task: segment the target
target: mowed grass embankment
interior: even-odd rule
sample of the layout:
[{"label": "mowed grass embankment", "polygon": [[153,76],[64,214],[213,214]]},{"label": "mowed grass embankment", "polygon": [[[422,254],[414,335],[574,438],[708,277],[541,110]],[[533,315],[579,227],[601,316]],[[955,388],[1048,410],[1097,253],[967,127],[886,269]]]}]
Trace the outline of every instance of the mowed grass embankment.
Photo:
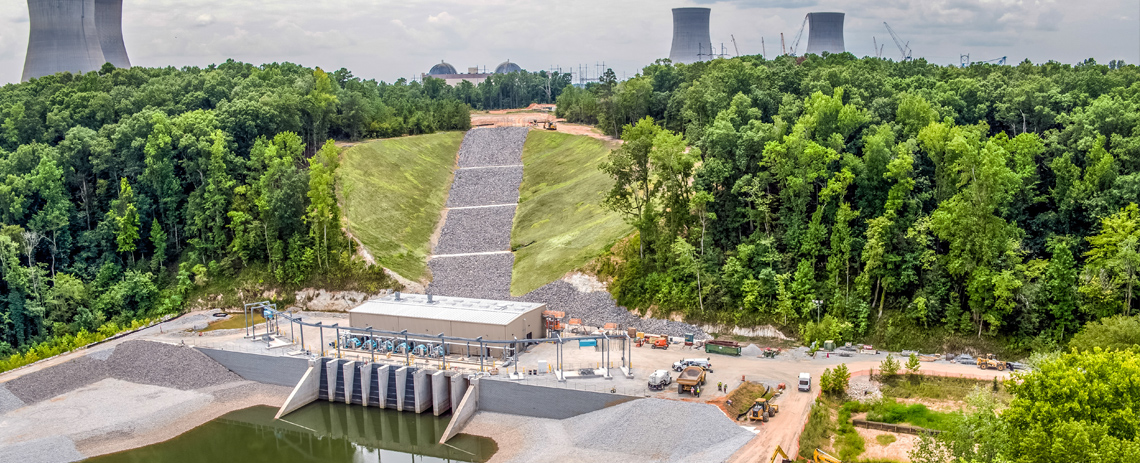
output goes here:
[{"label": "mowed grass embankment", "polygon": [[530,132],[523,149],[524,174],[520,192],[520,201],[512,229],[512,247],[515,251],[511,288],[512,295],[523,295],[559,278],[566,273],[581,267],[632,230],[617,213],[605,209],[601,204],[605,194],[612,186],[612,180],[597,168],[616,144],[589,137],[535,130]]},{"label": "mowed grass embankment", "polygon": [[458,151],[465,132],[440,133],[379,140],[356,145],[345,150],[342,156],[342,164],[338,170],[345,215],[354,236],[362,242],[379,264],[408,279],[421,281],[427,278],[427,258],[430,254],[430,240],[445,204]]}]

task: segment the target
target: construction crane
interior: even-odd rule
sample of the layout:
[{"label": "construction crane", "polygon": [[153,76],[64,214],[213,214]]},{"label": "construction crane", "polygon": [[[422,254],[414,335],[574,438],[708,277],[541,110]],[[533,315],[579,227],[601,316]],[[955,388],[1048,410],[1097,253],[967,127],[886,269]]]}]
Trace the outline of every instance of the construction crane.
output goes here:
[{"label": "construction crane", "polygon": [[766,48],[763,36],[761,39],[762,43],[762,55],[765,59],[769,59],[769,57],[766,53]]},{"label": "construction crane", "polygon": [[735,52],[736,52],[736,56],[740,56],[738,47],[734,37],[734,35],[730,34],[730,37],[734,46]]},{"label": "construction crane", "polygon": [[884,22],[885,27],[898,48],[902,56],[902,61],[909,61],[912,59],[912,55],[911,50],[909,46],[909,41],[904,44],[898,36],[888,24]]},{"label": "construction crane", "polygon": [[977,61],[970,61],[970,54],[961,54],[960,57],[960,67],[963,68],[973,64],[984,63],[990,63],[1000,65],[1006,65],[1007,56],[1002,56],[1004,57],[989,60]]},{"label": "construction crane", "polygon": [[784,35],[781,31],[780,35],[781,39],[781,43],[782,55],[786,55],[787,53],[786,47],[785,46]]},{"label": "construction crane", "polygon": [[877,38],[873,36],[873,44],[876,55],[876,58],[882,58],[882,55],[883,47],[885,47],[885,44],[881,45],[877,44]]},{"label": "construction crane", "polygon": [[806,15],[800,29],[795,38],[792,42],[790,48],[792,56],[796,56],[796,51],[804,30],[806,27],[810,15]]},{"label": "construction crane", "polygon": [[970,59],[970,55],[968,54],[964,54],[960,55],[960,68],[964,68],[971,64]]},{"label": "construction crane", "polygon": [[995,59],[980,61],[977,63],[993,63],[999,65],[1004,65],[1006,64],[1007,56],[1003,56],[1003,57]]}]

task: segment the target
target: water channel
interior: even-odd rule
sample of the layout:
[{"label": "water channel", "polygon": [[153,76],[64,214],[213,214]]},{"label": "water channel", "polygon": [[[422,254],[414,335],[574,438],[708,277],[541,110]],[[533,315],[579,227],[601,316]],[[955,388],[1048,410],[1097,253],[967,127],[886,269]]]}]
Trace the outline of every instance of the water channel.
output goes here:
[{"label": "water channel", "polygon": [[327,402],[316,402],[294,412],[279,420],[273,420],[277,408],[260,406],[231,412],[170,440],[144,447],[88,459],[89,463],[211,463],[236,462],[248,463],[341,462],[363,463],[426,462],[486,462],[497,449],[496,444],[488,438],[460,434],[444,445],[437,444],[451,418]]}]

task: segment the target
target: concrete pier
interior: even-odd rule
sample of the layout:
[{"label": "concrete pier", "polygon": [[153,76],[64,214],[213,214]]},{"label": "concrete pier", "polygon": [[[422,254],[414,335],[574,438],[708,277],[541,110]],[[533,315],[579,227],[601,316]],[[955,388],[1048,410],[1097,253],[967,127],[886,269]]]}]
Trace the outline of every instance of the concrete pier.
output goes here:
[{"label": "concrete pier", "polygon": [[361,369],[361,401],[363,406],[369,406],[372,389],[372,381],[373,375],[372,373],[375,368],[375,364],[369,363],[365,363]]},{"label": "concrete pier", "polygon": [[353,361],[348,361],[342,365],[343,376],[344,380],[344,402],[348,404],[352,403],[353,392],[355,389],[355,383],[354,382],[357,362]]},{"label": "concrete pier", "polygon": [[394,376],[396,392],[396,398],[395,409],[403,411],[406,410],[405,405],[407,394],[407,390],[409,374],[409,368],[405,366],[396,370]]},{"label": "concrete pier", "polygon": [[439,416],[450,409],[451,399],[450,386],[451,388],[451,381],[449,375],[445,372],[439,371],[431,374],[431,386],[432,408],[434,416]]}]

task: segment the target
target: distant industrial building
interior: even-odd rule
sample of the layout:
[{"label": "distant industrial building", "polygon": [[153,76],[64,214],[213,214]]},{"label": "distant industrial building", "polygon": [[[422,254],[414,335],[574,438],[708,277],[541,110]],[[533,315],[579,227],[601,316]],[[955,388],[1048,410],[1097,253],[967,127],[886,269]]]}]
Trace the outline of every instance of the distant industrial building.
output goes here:
[{"label": "distant industrial building", "polygon": [[381,298],[369,300],[349,312],[349,323],[351,327],[395,331],[407,330],[410,336],[436,336],[441,335],[475,339],[481,337],[487,340],[532,339],[545,337],[543,313],[546,304],[509,301],[505,301],[395,293]]},{"label": "distant industrial building", "polygon": [[672,62],[689,64],[706,59],[710,59],[713,53],[709,26],[711,10],[707,8],[673,8],[673,37],[669,58]]},{"label": "distant industrial building", "polygon": [[507,60],[496,67],[494,72],[480,71],[479,67],[469,67],[466,73],[459,73],[456,68],[452,65],[443,61],[433,66],[427,73],[421,74],[421,78],[425,78],[430,77],[444,80],[449,85],[454,86],[464,81],[470,82],[476,84],[483,82],[488,77],[494,74],[501,74],[520,71],[524,71],[520,66]]},{"label": "distant industrial building", "polygon": [[98,70],[107,62],[125,68],[130,66],[122,34],[122,0],[28,0],[29,16],[29,42],[22,77],[22,81],[63,72],[83,73]]},{"label": "distant industrial building", "polygon": [[845,14],[837,12],[814,12],[808,14],[808,25],[809,29],[808,44],[806,53],[810,54],[835,53],[844,53],[845,49],[843,31],[843,27]]}]

